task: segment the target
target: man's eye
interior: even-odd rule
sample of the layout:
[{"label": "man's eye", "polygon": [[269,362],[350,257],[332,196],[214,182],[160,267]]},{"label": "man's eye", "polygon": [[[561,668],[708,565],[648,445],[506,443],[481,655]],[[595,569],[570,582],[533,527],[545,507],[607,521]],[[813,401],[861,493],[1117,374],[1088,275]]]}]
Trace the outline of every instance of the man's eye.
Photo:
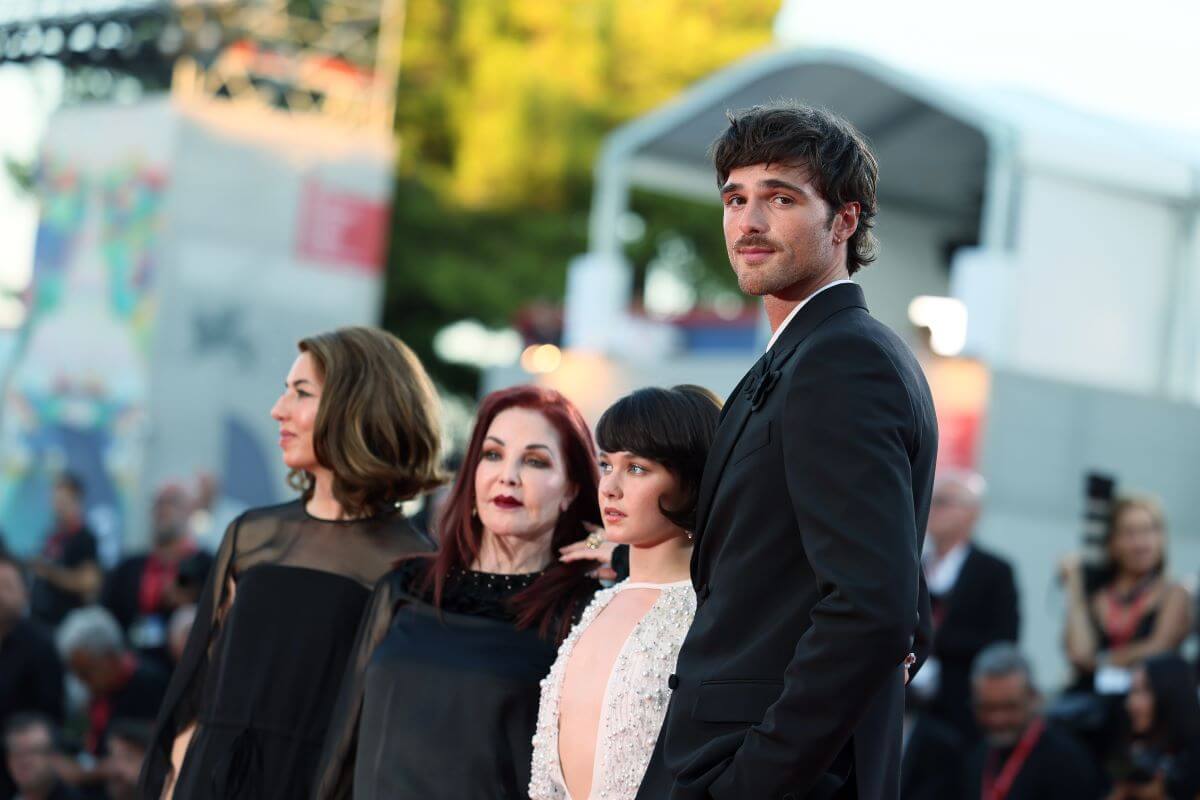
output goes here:
[{"label": "man's eye", "polygon": [[738,196],[731,196],[727,197],[725,202],[726,206],[740,206],[744,204],[744,199]]},{"label": "man's eye", "polygon": [[794,203],[793,198],[783,195],[779,195],[772,199],[778,204],[783,205],[790,205]]}]

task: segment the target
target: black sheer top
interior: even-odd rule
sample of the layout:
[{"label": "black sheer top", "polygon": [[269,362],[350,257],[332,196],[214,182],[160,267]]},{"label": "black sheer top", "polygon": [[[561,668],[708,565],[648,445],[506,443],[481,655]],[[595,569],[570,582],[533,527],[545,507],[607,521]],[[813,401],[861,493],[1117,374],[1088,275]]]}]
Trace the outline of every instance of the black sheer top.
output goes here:
[{"label": "black sheer top", "polygon": [[541,573],[514,576],[460,570],[449,574],[439,610],[424,586],[426,559],[406,561],[379,582],[361,626],[326,741],[317,787],[316,797],[365,800],[412,800],[432,798],[524,798],[528,783],[541,682],[556,657],[557,643],[529,629],[518,630],[507,600],[532,584]]},{"label": "black sheer top", "polygon": [[171,772],[170,757],[174,737],[192,725],[196,726],[175,786],[175,798],[292,798],[310,795],[316,762],[356,630],[375,583],[401,556],[433,549],[429,539],[412,529],[399,511],[361,520],[329,521],[310,516],[301,501],[248,511],[229,526],[199,602],[196,620],[182,658],[172,678],[142,774],[140,796],[156,800]]}]

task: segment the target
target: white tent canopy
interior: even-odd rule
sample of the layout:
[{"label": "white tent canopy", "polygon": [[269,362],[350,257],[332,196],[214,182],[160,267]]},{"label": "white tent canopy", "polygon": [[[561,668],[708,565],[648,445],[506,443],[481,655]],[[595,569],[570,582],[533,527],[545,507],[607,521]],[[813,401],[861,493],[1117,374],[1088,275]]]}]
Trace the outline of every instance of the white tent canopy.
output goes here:
[{"label": "white tent canopy", "polygon": [[[707,148],[724,127],[726,111],[785,97],[829,108],[855,124],[870,141],[880,161],[881,238],[886,256],[892,251],[891,277],[864,272],[864,283],[892,281],[887,289],[867,293],[883,297],[884,319],[895,324],[912,294],[964,292],[976,318],[1002,322],[974,330],[981,354],[1002,364],[1108,386],[1196,399],[1200,396],[1195,359],[1200,283],[1193,277],[1200,263],[1200,148],[1154,130],[1091,115],[1027,94],[966,86],[945,77],[915,74],[847,50],[796,48],[765,51],[715,74],[668,103],[610,134],[598,159],[590,229],[590,252],[616,270],[621,268],[621,223],[633,187],[717,202],[716,182]],[[1084,332],[1057,338],[1054,327],[1073,324],[1073,314],[1055,316],[1049,306],[1025,295],[1027,286],[1050,275],[1049,291],[1138,281],[1145,291],[1106,290],[1080,321],[1111,315],[1115,321],[1109,330],[1118,358],[1081,357],[1081,352],[1103,353],[1107,342]],[[963,245],[977,245],[975,265],[965,280],[947,275],[949,252]],[[1077,252],[1063,245],[1086,232],[1094,238]]]}]

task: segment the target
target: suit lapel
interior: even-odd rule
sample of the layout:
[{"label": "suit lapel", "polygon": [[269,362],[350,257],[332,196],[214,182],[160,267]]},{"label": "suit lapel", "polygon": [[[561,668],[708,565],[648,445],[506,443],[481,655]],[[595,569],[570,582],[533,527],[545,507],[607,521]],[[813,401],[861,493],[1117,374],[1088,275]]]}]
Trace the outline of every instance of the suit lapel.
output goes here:
[{"label": "suit lapel", "polygon": [[[728,400],[706,462],[698,495],[696,539],[692,557],[692,576],[696,576],[701,539],[707,526],[707,519],[725,466],[751,414],[751,404],[745,396],[744,387],[757,374],[766,354],[743,377]],[[775,366],[781,367],[802,340],[833,314],[850,307],[866,308],[863,292],[857,284],[842,284],[830,288],[813,297],[790,322],[773,346]]]},{"label": "suit lapel", "polygon": [[738,384],[728,402],[727,410],[722,419],[715,435],[707,457],[698,494],[697,521],[697,538],[703,532],[715,490],[716,484],[733,449],[750,415],[751,405],[745,396],[744,387],[758,369],[757,363]]}]

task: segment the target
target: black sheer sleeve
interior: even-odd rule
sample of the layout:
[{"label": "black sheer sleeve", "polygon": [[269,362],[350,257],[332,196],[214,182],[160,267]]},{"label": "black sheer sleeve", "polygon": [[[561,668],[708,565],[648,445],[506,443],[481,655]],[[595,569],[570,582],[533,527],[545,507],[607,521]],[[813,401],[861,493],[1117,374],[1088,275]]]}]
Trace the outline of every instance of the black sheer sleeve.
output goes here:
[{"label": "black sheer sleeve", "polygon": [[419,560],[415,559],[404,563],[377,582],[366,611],[360,623],[353,651],[347,666],[326,736],[314,796],[320,800],[345,800],[352,797],[359,725],[365,688],[367,666],[376,648],[386,635],[392,622],[397,605],[408,597],[408,588],[417,571]]},{"label": "black sheer sleeve", "polygon": [[154,734],[139,781],[139,796],[152,800],[160,797],[164,786],[172,774],[171,754],[176,737],[195,722],[200,696],[209,665],[212,644],[216,639],[224,612],[232,598],[231,594],[238,530],[242,516],[231,523],[226,532],[198,603],[196,617],[181,659],[175,669],[156,722]]}]

